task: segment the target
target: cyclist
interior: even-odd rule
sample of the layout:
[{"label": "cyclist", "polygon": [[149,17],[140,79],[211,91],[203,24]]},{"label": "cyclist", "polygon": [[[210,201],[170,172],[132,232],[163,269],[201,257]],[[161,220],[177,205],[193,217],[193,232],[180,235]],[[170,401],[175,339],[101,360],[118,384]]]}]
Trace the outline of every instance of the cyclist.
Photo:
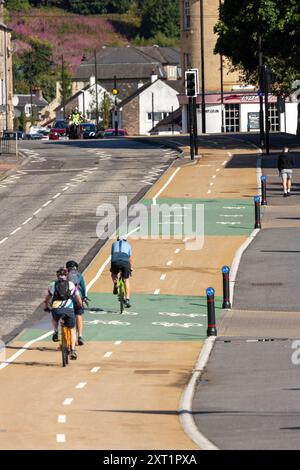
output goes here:
[{"label": "cyclist", "polygon": [[124,280],[126,292],[125,307],[129,308],[131,307],[130,300],[130,285],[129,278],[131,274],[132,270],[132,249],[130,245],[125,237],[118,237],[116,242],[112,243],[111,254],[111,269],[110,269],[114,285],[113,292],[115,296],[118,292],[118,288],[117,286],[119,273],[121,273]]},{"label": "cyclist", "polygon": [[[71,260],[66,263],[66,268],[68,271],[68,280],[72,282],[77,288],[83,304],[84,301],[87,301],[86,288],[85,282],[82,273],[78,272],[79,264],[75,261]],[[84,345],[83,336],[83,320],[82,315],[84,314],[84,310],[83,305],[79,306],[75,300],[74,302],[74,308],[76,320],[76,325],[78,333],[78,345],[80,346]]]},{"label": "cyclist", "polygon": [[48,290],[48,292],[44,302],[44,310],[48,311],[51,309],[54,332],[52,339],[54,342],[58,342],[58,326],[59,320],[63,318],[66,326],[71,329],[71,351],[70,358],[76,361],[77,355],[75,350],[76,340],[75,318],[73,298],[78,304],[82,306],[82,300],[75,285],[71,282],[67,280],[68,273],[66,269],[62,267],[56,272],[57,280],[52,282]]}]

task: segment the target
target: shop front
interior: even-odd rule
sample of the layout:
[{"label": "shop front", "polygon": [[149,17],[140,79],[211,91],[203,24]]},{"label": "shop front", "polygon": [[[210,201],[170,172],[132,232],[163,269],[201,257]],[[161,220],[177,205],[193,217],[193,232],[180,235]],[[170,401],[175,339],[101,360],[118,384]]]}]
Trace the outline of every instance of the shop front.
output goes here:
[{"label": "shop front", "polygon": [[[247,132],[259,132],[259,96],[254,93],[237,93],[233,92],[223,94],[223,104],[221,94],[210,94],[206,95],[206,129],[207,133],[219,133],[224,132],[228,133]],[[276,96],[269,95],[269,123],[271,132],[284,132],[296,134],[297,130],[298,108],[297,103],[293,102],[288,98],[285,101],[285,112],[279,114]],[[182,107],[182,120],[184,133],[188,133],[188,98],[184,95],[178,95],[179,102]],[[198,132],[201,133],[202,122],[201,113],[201,96],[197,95],[197,114]]]}]

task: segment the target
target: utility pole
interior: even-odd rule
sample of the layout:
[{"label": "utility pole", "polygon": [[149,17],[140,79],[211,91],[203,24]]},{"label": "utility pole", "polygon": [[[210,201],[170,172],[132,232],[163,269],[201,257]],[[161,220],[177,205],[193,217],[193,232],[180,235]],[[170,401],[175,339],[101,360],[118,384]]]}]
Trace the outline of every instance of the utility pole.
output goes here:
[{"label": "utility pole", "polygon": [[114,120],[115,136],[118,136],[118,119],[117,102],[117,96],[119,93],[119,91],[117,87],[117,78],[118,77],[114,76],[114,87],[112,91],[112,92],[114,96]]},{"label": "utility pole", "polygon": [[67,118],[66,117],[65,98],[65,73],[64,60],[64,56],[62,56],[61,59],[61,72],[62,90],[62,97],[63,115],[63,119]]},{"label": "utility pole", "polygon": [[94,56],[95,74],[95,93],[96,111],[96,126],[98,130],[99,120],[99,112],[98,93],[98,84],[97,65],[97,57],[96,55],[97,53],[95,48],[94,52]]},{"label": "utility pole", "polygon": [[33,95],[32,84],[33,84],[32,80],[32,76],[31,75],[29,79],[30,91],[30,97],[31,113],[31,125],[33,125]]},{"label": "utility pole", "polygon": [[200,32],[201,54],[201,83],[202,105],[202,133],[206,134],[206,113],[205,92],[205,67],[204,46],[204,9],[203,0],[200,0]]},{"label": "utility pole", "polygon": [[261,30],[258,35],[258,43],[259,65],[259,97],[260,109],[259,113],[260,133],[260,146],[262,149],[265,145],[264,119],[263,105],[264,81],[263,55],[262,46],[262,37]]},{"label": "utility pole", "polygon": [[269,117],[269,97],[271,78],[271,71],[266,65],[264,68],[264,81],[265,103],[265,146],[266,154],[269,155],[270,151],[270,138],[269,134],[270,130]]},{"label": "utility pole", "polygon": [[[224,125],[224,70],[223,59],[223,55],[220,55],[220,76],[221,96],[221,131],[223,134],[225,130]],[[221,0],[219,0],[219,16],[221,13],[221,4],[222,4]]]}]

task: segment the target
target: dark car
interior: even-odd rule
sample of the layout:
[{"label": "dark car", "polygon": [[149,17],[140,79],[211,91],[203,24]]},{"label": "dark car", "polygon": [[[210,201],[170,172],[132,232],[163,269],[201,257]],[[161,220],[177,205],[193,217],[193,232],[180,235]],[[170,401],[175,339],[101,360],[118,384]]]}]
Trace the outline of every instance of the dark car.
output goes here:
[{"label": "dark car", "polygon": [[17,140],[24,139],[25,134],[21,131],[4,131],[2,136],[3,140],[14,140],[19,139]]},{"label": "dark car", "polygon": [[85,124],[80,124],[80,132],[82,133],[83,139],[92,139],[97,138],[97,135],[98,133],[96,125],[92,123],[83,123]]},{"label": "dark car", "polygon": [[59,120],[55,121],[49,133],[49,140],[58,140],[61,138],[67,138],[69,127],[68,122],[64,120]]}]

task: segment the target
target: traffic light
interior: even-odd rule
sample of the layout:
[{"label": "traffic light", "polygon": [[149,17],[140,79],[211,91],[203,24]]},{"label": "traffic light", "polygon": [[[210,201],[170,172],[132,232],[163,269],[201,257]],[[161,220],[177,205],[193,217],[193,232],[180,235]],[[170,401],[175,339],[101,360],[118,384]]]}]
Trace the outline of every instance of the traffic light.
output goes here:
[{"label": "traffic light", "polygon": [[112,94],[116,97],[119,93],[119,91],[117,87],[117,78],[118,77],[114,76],[114,86],[112,90]]},{"label": "traffic light", "polygon": [[185,71],[185,82],[186,96],[189,97],[196,97],[198,89],[197,91],[198,86],[197,79],[197,71],[195,70]]}]

